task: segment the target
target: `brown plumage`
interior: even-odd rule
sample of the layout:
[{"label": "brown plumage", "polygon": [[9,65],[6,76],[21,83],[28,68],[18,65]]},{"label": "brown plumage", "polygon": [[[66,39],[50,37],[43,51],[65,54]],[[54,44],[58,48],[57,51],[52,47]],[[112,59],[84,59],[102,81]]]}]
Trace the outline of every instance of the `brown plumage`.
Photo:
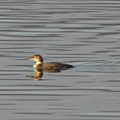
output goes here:
[{"label": "brown plumage", "polygon": [[36,61],[36,64],[34,66],[35,68],[45,70],[43,71],[52,70],[50,71],[54,70],[58,71],[62,70],[66,70],[66,69],[74,67],[72,65],[66,64],[55,62],[43,63],[43,59],[41,55],[36,54],[31,57],[27,59],[31,60]]}]

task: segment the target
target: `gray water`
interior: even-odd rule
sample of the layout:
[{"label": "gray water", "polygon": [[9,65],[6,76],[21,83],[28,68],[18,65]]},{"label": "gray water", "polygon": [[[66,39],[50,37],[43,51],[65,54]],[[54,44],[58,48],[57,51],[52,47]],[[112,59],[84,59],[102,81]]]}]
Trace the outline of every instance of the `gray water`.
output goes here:
[{"label": "gray water", "polygon": [[[1,0],[0,3],[0,119],[3,120],[120,120],[120,1],[118,0]],[[34,62],[25,60],[25,58],[37,53],[43,56],[45,62],[54,61],[71,64],[75,66],[74,68],[54,73],[44,72],[42,77],[38,80],[33,80],[31,77],[25,77],[34,75],[33,66]]]}]

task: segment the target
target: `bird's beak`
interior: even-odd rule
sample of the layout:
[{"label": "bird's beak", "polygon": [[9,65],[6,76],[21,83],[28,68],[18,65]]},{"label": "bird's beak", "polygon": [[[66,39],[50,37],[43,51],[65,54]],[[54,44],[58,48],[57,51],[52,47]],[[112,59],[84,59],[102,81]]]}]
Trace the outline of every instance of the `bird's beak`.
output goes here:
[{"label": "bird's beak", "polygon": [[26,58],[26,60],[32,60],[33,58],[34,57],[30,57]]}]

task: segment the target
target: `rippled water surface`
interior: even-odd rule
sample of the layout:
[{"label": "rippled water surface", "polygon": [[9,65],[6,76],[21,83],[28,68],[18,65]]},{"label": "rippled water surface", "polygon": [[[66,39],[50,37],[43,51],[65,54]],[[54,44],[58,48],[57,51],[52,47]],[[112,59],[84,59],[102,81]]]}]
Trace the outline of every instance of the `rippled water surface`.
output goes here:
[{"label": "rippled water surface", "polygon": [[[0,119],[3,120],[120,120],[120,1],[118,0],[1,0],[0,3]],[[34,62],[25,60],[25,58],[37,53],[43,56],[45,62],[52,61],[56,61],[64,63],[68,63],[74,65],[74,68],[58,72],[43,72],[43,76],[38,80],[25,76],[34,76],[33,66]]]}]

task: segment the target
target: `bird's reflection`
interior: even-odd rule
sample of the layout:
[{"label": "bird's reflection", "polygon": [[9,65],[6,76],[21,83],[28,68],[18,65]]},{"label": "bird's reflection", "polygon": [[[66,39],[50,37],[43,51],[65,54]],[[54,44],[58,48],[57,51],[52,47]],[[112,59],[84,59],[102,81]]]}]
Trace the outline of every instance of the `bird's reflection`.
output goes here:
[{"label": "bird's reflection", "polygon": [[34,74],[32,75],[28,75],[25,77],[32,78],[34,80],[42,80],[42,77],[44,72],[53,73],[60,72],[60,70],[55,69],[57,70],[45,70],[34,68]]},{"label": "bird's reflection", "polygon": [[32,78],[34,80],[40,80],[42,78],[43,74],[43,70],[42,69],[38,70],[39,69],[34,69],[34,75],[27,75],[26,77]]}]

